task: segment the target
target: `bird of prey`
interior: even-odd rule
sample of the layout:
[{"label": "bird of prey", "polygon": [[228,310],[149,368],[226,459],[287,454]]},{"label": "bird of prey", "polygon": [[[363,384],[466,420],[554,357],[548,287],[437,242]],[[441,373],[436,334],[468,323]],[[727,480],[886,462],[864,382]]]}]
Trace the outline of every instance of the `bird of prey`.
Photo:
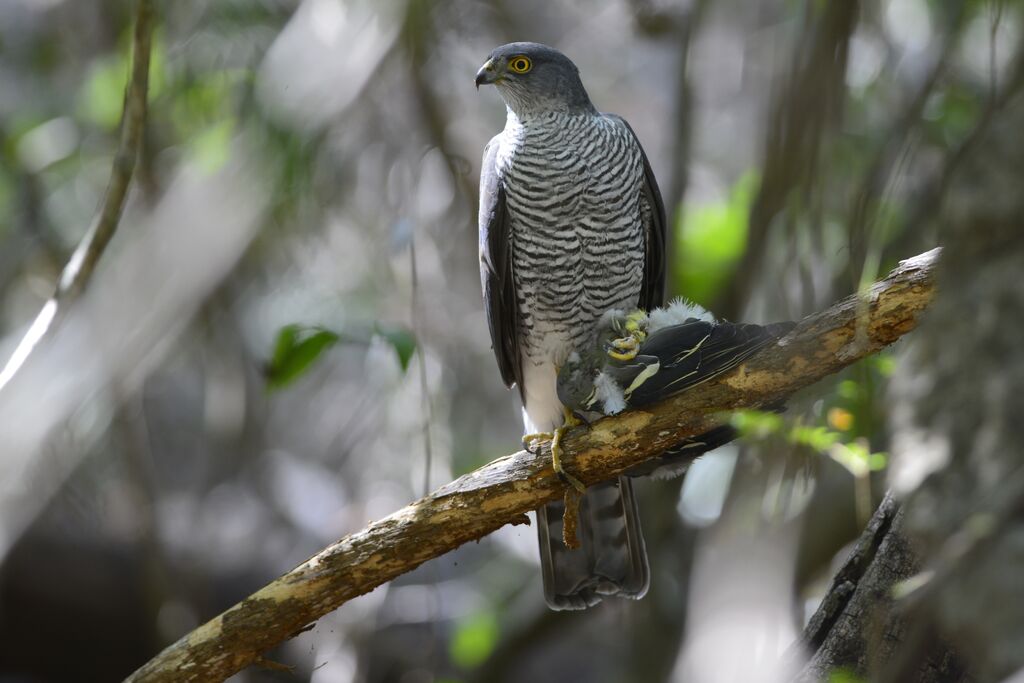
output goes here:
[{"label": "bird of prey", "polygon": [[[621,117],[597,112],[582,84],[577,67],[563,53],[541,44],[521,42],[496,47],[476,74],[476,85],[494,85],[507,107],[506,125],[485,148],[481,172],[479,234],[482,288],[493,348],[504,383],[517,386],[522,399],[526,434],[551,433],[554,469],[568,482],[580,485],[560,464],[557,441],[567,415],[557,395],[556,375],[571,353],[590,344],[602,315],[610,309],[653,309],[663,303],[666,214],[650,164],[633,130]],[[640,599],[648,589],[649,570],[630,479],[621,478],[590,487],[583,496],[579,525],[582,548],[570,551],[561,541],[562,505],[555,502],[537,511],[545,598],[552,609],[583,609],[610,595]]]}]

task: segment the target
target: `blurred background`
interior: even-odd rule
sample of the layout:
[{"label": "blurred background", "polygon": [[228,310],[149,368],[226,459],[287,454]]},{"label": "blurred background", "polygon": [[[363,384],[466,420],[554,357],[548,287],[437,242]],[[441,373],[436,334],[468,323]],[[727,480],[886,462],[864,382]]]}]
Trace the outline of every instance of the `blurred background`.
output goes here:
[{"label": "blurred background", "polygon": [[[503,388],[490,348],[479,291],[475,199],[482,148],[504,124],[505,109],[494,89],[473,89],[474,74],[494,46],[518,39],[552,44],[574,59],[596,106],[630,120],[650,158],[670,212],[671,287],[730,319],[755,322],[795,319],[828,305],[939,242],[937,218],[952,175],[1022,80],[1022,3],[1009,0],[668,1],[201,0],[157,3],[147,124],[125,217],[87,292],[58,333],[0,393],[0,682],[120,680],[171,642],[336,540],[467,471],[518,448],[521,426],[516,394]],[[644,601],[610,601],[584,613],[550,613],[542,602],[534,528],[509,526],[345,605],[269,655],[294,671],[245,670],[237,681],[778,681],[785,652],[818,602],[845,546],[857,536],[884,491],[890,439],[886,386],[897,357],[889,352],[858,364],[796,397],[784,417],[743,416],[745,439],[700,460],[685,479],[639,484],[654,582]],[[5,362],[43,305],[101,201],[117,146],[131,41],[133,3],[123,0],[6,0],[0,4],[0,358]]]}]

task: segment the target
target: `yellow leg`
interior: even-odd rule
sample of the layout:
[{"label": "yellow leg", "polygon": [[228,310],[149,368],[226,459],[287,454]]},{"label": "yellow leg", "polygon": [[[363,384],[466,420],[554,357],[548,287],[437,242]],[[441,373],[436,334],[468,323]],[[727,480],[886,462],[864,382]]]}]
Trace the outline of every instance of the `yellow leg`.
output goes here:
[{"label": "yellow leg", "polygon": [[536,453],[535,449],[538,445],[538,442],[553,440],[555,435],[554,432],[537,432],[535,433],[527,434],[522,437],[522,442],[524,449],[531,453]]},{"label": "yellow leg", "polygon": [[561,441],[565,431],[580,424],[580,420],[567,409],[563,409],[564,419],[563,426],[557,428],[550,432],[541,432],[525,435],[523,439],[524,448],[532,453],[537,441],[550,440],[551,444],[552,465],[555,472],[561,480],[580,492],[586,491],[586,487],[580,480],[567,472],[564,468],[561,461],[562,450]]},{"label": "yellow leg", "polygon": [[586,490],[586,486],[577,478],[567,472],[564,468],[561,462],[561,440],[564,432],[571,427],[564,426],[556,429],[551,444],[552,464],[555,472],[563,482],[568,484],[581,493]]}]

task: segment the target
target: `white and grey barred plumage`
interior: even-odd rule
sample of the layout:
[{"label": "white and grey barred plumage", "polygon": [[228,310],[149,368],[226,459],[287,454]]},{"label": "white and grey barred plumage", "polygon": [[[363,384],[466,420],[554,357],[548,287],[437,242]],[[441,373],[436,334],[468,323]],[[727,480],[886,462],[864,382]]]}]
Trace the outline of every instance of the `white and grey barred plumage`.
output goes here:
[{"label": "white and grey barred plumage", "polygon": [[509,220],[512,269],[522,348],[524,401],[531,431],[547,431],[561,424],[561,406],[550,392],[550,379],[572,350],[586,345],[603,311],[637,303],[644,279],[645,219],[652,211],[641,191],[644,181],[643,158],[630,130],[620,119],[585,112],[521,118],[513,113],[503,133],[496,137],[495,172],[502,179]]},{"label": "white and grey barred plumage", "polygon": [[[505,384],[517,384],[523,401],[526,432],[548,431],[562,424],[563,414],[556,390],[557,369],[575,349],[587,346],[603,313],[610,308],[653,308],[663,303],[665,214],[654,176],[636,136],[622,118],[597,112],[583,88],[575,65],[557,50],[533,43],[515,43],[496,48],[477,75],[477,84],[495,83],[508,108],[506,128],[486,146],[481,174],[480,239],[481,275],[486,310],[495,354]],[[581,550],[569,551],[561,542],[561,504],[552,504],[537,512],[546,600],[554,609],[579,609],[597,603],[604,594],[638,598],[646,592],[650,574],[630,481],[621,479],[589,488],[584,497],[580,521]]]}]

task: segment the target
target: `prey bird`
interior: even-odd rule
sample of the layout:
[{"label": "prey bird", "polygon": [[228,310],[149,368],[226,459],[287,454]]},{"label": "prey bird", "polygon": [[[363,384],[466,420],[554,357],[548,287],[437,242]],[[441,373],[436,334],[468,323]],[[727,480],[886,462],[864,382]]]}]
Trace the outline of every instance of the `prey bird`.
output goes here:
[{"label": "prey bird", "polygon": [[[560,369],[557,381],[557,393],[562,404],[587,423],[595,416],[615,415],[630,408],[639,408],[659,402],[731,371],[757,352],[790,332],[796,325],[790,321],[763,325],[720,321],[696,303],[677,298],[667,306],[647,312],[610,310],[601,318],[590,345],[572,352]],[[695,457],[733,440],[737,434],[732,426],[724,425],[672,447],[656,458],[624,472],[629,477],[652,474],[659,478],[669,478],[683,473]],[[782,410],[782,405],[766,407],[771,410]]]}]

